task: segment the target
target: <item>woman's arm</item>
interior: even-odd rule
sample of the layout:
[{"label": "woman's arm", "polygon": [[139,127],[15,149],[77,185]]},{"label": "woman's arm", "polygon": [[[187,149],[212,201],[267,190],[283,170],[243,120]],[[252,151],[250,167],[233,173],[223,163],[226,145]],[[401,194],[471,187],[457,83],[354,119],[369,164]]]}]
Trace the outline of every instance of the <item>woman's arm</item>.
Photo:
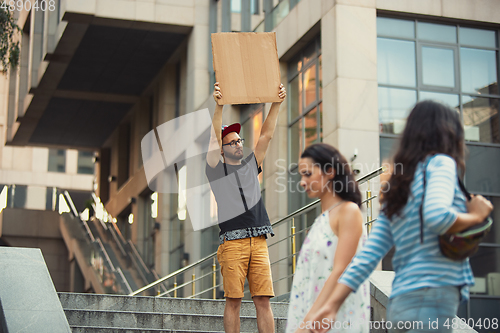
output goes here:
[{"label": "woman's arm", "polygon": [[314,333],[323,333],[328,331],[334,323],[338,310],[345,300],[348,297],[352,290],[347,286],[341,283],[338,283],[335,288],[331,296],[324,305],[324,306],[320,308],[311,320],[321,323],[315,327],[317,328],[310,330]]},{"label": "woman's arm", "polygon": [[471,201],[467,203],[468,213],[458,213],[452,207],[454,199],[457,180],[456,162],[450,157],[446,155],[435,155],[429,162],[426,171],[425,199],[423,213],[424,222],[429,229],[438,234],[451,233],[462,231],[469,227],[482,222],[490,213],[493,208],[492,204],[482,196],[474,196]]},{"label": "woman's arm", "polygon": [[456,233],[464,230],[470,227],[480,223],[485,220],[487,216],[491,213],[493,207],[492,203],[481,195],[472,196],[471,200],[467,202],[468,213],[458,213],[457,218],[453,224],[447,231],[447,233]]},{"label": "woman's arm", "polygon": [[318,322],[322,324],[321,328],[312,332],[325,332],[330,328],[324,324],[336,319],[335,318],[340,307],[351,291],[356,291],[361,284],[368,278],[380,261],[392,247],[394,244],[389,221],[382,212],[374,224],[371,232],[362,251],[355,256],[352,261],[339,279],[333,291],[329,296],[323,306],[309,317],[312,322]]}]

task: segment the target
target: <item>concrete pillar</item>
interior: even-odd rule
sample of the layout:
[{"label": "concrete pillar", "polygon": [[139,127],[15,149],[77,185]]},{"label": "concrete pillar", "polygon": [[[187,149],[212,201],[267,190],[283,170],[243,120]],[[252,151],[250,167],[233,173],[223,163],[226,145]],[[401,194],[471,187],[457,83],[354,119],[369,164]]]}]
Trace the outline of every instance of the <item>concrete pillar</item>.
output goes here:
[{"label": "concrete pillar", "polygon": [[379,166],[379,140],[377,94],[376,37],[376,13],[375,2],[366,1],[361,5],[350,5],[348,1],[337,1],[336,5],[321,19],[323,95],[323,129],[324,141],[337,147],[348,159],[352,157],[356,148],[359,155],[354,162],[353,166],[363,174],[370,172]]},{"label": "concrete pillar", "polygon": [[66,173],[73,175],[77,175],[78,165],[78,151],[73,149],[70,149],[66,150]]},{"label": "concrete pillar", "polygon": [[222,0],[222,12],[221,16],[222,24],[222,32],[231,32],[231,0]]},{"label": "concrete pillar", "polygon": [[264,22],[266,32],[271,31],[273,28],[273,21],[272,17],[273,1],[271,0],[263,0],[263,4],[265,16],[265,24]]},{"label": "concrete pillar", "polygon": [[245,1],[241,0],[241,32],[247,32],[251,31],[251,14],[252,16],[251,9],[251,1],[249,0]]},{"label": "concrete pillar", "polygon": [[44,24],[44,11],[35,11],[33,16],[31,14],[30,39],[30,44],[29,51],[30,49],[29,70],[29,84],[28,89],[35,88],[38,86],[38,69],[39,69],[42,57],[43,34]]},{"label": "concrete pillar", "polygon": [[[271,223],[282,217],[287,215],[287,204],[288,200],[287,191],[287,176],[288,128],[287,112],[288,104],[288,98],[281,105],[280,113],[276,129],[264,162],[265,184],[266,191],[265,197],[266,201],[265,204]],[[290,255],[290,241],[284,241],[276,245],[269,247],[271,262]],[[273,279],[284,277],[288,275],[288,260],[284,260],[273,265],[272,268]],[[290,234],[288,223],[285,223],[274,229],[275,238],[268,238],[268,246]],[[285,279],[274,284],[275,294],[280,295],[288,292],[288,280]],[[283,62],[280,65],[281,81],[286,87],[287,81],[287,64]],[[266,104],[266,116],[269,111],[271,104]]]},{"label": "concrete pillar", "polygon": [[[209,9],[209,40],[211,40],[211,34],[217,32],[218,17],[217,14],[217,0],[210,0]],[[215,73],[213,67],[213,57],[211,47],[211,42],[208,51],[208,59],[209,79],[210,81],[209,88],[212,87],[215,82]]]},{"label": "concrete pillar", "polygon": [[23,34],[21,38],[21,49],[20,58],[19,75],[17,92],[18,94],[18,116],[23,117],[25,109],[24,106],[24,102],[27,95],[28,87],[28,71],[30,55],[30,36],[27,34]]}]

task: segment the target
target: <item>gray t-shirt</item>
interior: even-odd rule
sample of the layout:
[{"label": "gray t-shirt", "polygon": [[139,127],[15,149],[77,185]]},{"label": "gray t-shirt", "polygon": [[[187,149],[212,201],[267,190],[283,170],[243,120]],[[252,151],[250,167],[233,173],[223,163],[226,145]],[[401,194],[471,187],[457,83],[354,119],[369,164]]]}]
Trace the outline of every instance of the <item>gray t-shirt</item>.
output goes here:
[{"label": "gray t-shirt", "polygon": [[207,163],[206,168],[206,174],[217,202],[220,233],[220,241],[238,239],[253,237],[269,234],[274,235],[267,212],[264,206],[260,193],[260,186],[258,180],[258,175],[262,170],[257,164],[254,153],[252,153],[242,161],[241,165],[231,165],[220,162],[212,169]]}]

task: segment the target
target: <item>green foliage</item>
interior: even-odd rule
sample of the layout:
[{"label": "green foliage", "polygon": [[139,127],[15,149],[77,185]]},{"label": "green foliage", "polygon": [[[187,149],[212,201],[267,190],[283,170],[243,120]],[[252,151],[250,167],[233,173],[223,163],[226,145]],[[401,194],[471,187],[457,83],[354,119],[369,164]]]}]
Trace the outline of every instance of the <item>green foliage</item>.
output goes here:
[{"label": "green foliage", "polygon": [[14,36],[16,32],[21,32],[20,27],[16,23],[13,14],[7,9],[0,7],[0,62],[1,66],[0,71],[5,74],[10,67],[16,68],[19,63],[20,52],[19,41],[14,41]]}]

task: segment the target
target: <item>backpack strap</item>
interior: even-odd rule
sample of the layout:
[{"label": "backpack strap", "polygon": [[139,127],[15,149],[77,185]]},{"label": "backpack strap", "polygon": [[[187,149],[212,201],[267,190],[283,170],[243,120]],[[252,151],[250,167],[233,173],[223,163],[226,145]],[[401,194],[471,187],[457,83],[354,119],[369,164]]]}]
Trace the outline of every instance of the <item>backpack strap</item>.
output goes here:
[{"label": "backpack strap", "polygon": [[461,190],[465,196],[468,202],[469,201],[471,200],[471,196],[470,194],[465,187],[465,186],[461,180],[458,176],[458,173],[457,175],[459,186]]},{"label": "backpack strap", "polygon": [[423,220],[423,207],[425,199],[425,194],[426,178],[426,174],[427,164],[424,168],[423,173],[423,189],[422,200],[421,204],[419,208],[420,222],[420,243],[422,244],[424,239],[423,232],[424,223]]}]

